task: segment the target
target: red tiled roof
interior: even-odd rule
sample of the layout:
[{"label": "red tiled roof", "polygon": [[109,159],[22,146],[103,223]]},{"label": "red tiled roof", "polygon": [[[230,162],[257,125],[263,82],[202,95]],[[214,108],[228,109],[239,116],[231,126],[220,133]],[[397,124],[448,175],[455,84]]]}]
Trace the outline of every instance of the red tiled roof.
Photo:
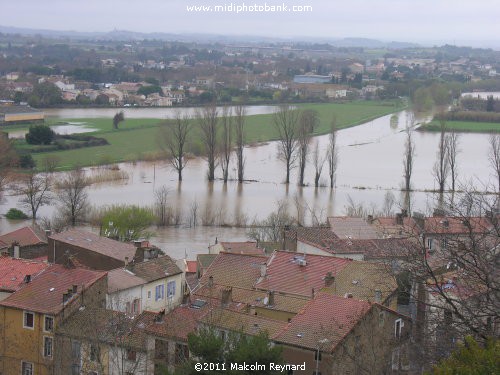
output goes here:
[{"label": "red tiled roof", "polygon": [[105,237],[100,236],[89,232],[76,229],[70,229],[70,230],[49,236],[51,239],[76,246],[120,260],[125,262],[125,257],[128,257],[130,261],[133,259],[136,253],[136,247],[131,244],[118,241]]},{"label": "red tiled roof", "polygon": [[333,254],[363,254],[367,258],[403,257],[415,253],[418,248],[418,244],[410,239],[398,238],[386,238],[384,239],[373,239],[369,240],[355,239],[354,240],[342,239],[335,240],[330,243],[328,248],[325,250]]},{"label": "red tiled roof", "polygon": [[168,338],[174,338],[187,341],[188,334],[195,331],[198,320],[204,316],[209,310],[208,303],[205,307],[198,309],[186,306],[180,306],[169,312],[158,322],[153,321],[146,328],[146,332],[153,335]]},{"label": "red tiled roof", "polygon": [[240,254],[257,255],[265,255],[265,250],[257,247],[257,242],[251,241],[247,241],[245,242],[220,242],[221,246],[223,247],[225,252]]},{"label": "red tiled roof", "polygon": [[[330,272],[333,276],[348,263],[352,260],[329,256],[311,255],[285,251],[276,251],[269,259],[267,265],[266,276],[255,286],[259,289],[272,290],[278,292],[282,292],[306,296],[311,296],[313,287],[317,292],[325,285],[324,277]],[[301,265],[302,260],[305,260],[305,265]]]},{"label": "red tiled roof", "polygon": [[286,236],[290,239],[309,244],[316,247],[321,248],[328,247],[329,242],[339,238],[329,228],[324,227],[300,227],[286,232]]},{"label": "red tiled roof", "polygon": [[0,240],[9,246],[16,241],[21,246],[29,246],[41,244],[46,244],[47,242],[39,235],[35,232],[33,228],[29,227],[24,227],[14,231],[4,234],[0,236]]},{"label": "red tiled roof", "polygon": [[14,293],[4,300],[0,301],[0,305],[15,308],[49,314],[57,314],[63,309],[63,294],[74,285],[77,285],[77,293],[80,294],[82,290],[82,285],[86,288],[91,285],[99,279],[106,276],[106,272],[101,272],[78,268],[66,268],[61,265],[55,264],[47,268],[29,283],[24,285],[21,289]]},{"label": "red tiled roof", "polygon": [[196,273],[197,271],[197,261],[186,261],[187,268],[186,271],[188,273]]},{"label": "red tiled roof", "polygon": [[375,230],[364,218],[352,217],[329,217],[328,220],[331,230],[340,238],[363,239],[368,239],[379,238],[379,236]]},{"label": "red tiled roof", "polygon": [[207,269],[200,280],[200,284],[207,284],[210,276],[213,276],[213,280],[214,284],[244,288],[250,289],[254,286],[260,276],[261,269],[261,265],[267,262],[268,257],[264,256],[226,253],[221,252]]},{"label": "red tiled roof", "polygon": [[14,292],[21,288],[24,284],[24,277],[29,274],[33,278],[50,265],[37,261],[22,259],[17,259],[5,256],[0,256],[0,290],[3,291]]},{"label": "red tiled roof", "polygon": [[122,268],[118,268],[110,271],[108,271],[108,293],[113,293],[117,291],[131,288],[140,285],[147,283],[143,279],[133,274],[129,271]]},{"label": "red tiled roof", "polygon": [[424,229],[426,233],[447,234],[467,234],[471,229],[473,233],[486,233],[493,227],[490,221],[484,217],[471,217],[466,219],[455,217],[429,217],[425,219]]},{"label": "red tiled roof", "polygon": [[182,273],[182,271],[168,255],[165,255],[148,261],[132,264],[131,263],[129,268],[132,273],[148,282],[154,281],[160,279],[170,276]]},{"label": "red tiled roof", "polygon": [[368,302],[356,300],[351,298],[344,298],[323,293],[318,293],[315,299],[310,301],[300,313],[295,316],[283,331],[276,335],[273,339],[278,342],[315,350],[318,348],[318,344],[321,343],[323,351],[329,351],[334,349],[343,339],[351,329],[355,326],[357,322],[363,318],[370,309],[372,305]]}]

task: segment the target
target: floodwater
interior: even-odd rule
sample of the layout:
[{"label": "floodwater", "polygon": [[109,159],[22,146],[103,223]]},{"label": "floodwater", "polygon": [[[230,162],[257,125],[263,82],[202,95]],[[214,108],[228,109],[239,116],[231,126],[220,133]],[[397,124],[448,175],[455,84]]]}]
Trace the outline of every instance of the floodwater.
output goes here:
[{"label": "floodwater", "polygon": [[467,92],[461,94],[462,97],[469,96],[476,98],[480,98],[484,100],[487,99],[488,96],[493,96],[495,100],[496,99],[500,99],[500,92]]},{"label": "floodwater", "polygon": [[[51,126],[51,129],[57,134],[63,135],[85,133],[92,132],[98,129],[90,127],[84,122],[68,122],[63,125],[59,125]],[[10,131],[8,134],[9,138],[13,139],[17,139],[24,138],[28,130],[19,130],[15,131]]]},{"label": "floodwater", "polygon": [[[226,241],[246,239],[246,230],[242,228],[214,227],[199,226],[195,228],[188,228],[186,224],[194,205],[199,222],[222,224],[250,223],[255,219],[263,219],[276,209],[278,201],[286,201],[291,215],[304,214],[306,224],[311,222],[311,213],[322,221],[329,215],[344,215],[350,200],[369,208],[374,207],[381,209],[387,192],[392,192],[396,201],[393,210],[399,210],[402,199],[400,191],[403,181],[402,156],[404,152],[405,134],[408,112],[404,111],[392,115],[385,116],[356,127],[338,131],[338,164],[336,186],[333,190],[327,187],[327,165],[325,164],[321,180],[323,187],[315,188],[313,179],[314,169],[310,162],[307,168],[304,187],[297,187],[297,170],[293,170],[290,186],[283,184],[285,173],[284,164],[277,158],[278,150],[276,141],[245,149],[245,177],[248,181],[242,184],[232,181],[225,184],[220,180],[210,183],[206,181],[206,161],[201,158],[191,159],[184,171],[182,183],[178,184],[176,172],[165,162],[119,163],[120,170],[127,173],[128,179],[93,185],[89,190],[89,201],[96,207],[112,204],[154,205],[154,192],[165,185],[169,190],[169,204],[180,213],[182,226],[156,230],[152,242],[165,250],[174,258],[182,258],[186,255],[192,260],[197,253],[205,252],[209,244],[213,244],[216,238]],[[436,185],[432,172],[436,157],[439,134],[416,131],[414,135],[416,152],[411,185],[417,190],[411,194],[412,209],[427,212],[435,205],[436,197],[423,191],[435,189]],[[481,190],[494,183],[493,172],[488,163],[488,134],[460,134],[458,157],[459,181],[465,184],[471,181]],[[7,196],[0,208],[2,213],[17,205],[17,197]],[[318,141],[323,154],[328,141],[328,135],[312,138],[311,147]],[[51,206],[43,206],[39,212],[39,216],[51,216],[56,209]],[[1,219],[2,232],[14,225]],[[88,174],[98,174],[103,168],[87,169]],[[234,164],[230,171],[230,178],[236,179],[236,170]]]}]

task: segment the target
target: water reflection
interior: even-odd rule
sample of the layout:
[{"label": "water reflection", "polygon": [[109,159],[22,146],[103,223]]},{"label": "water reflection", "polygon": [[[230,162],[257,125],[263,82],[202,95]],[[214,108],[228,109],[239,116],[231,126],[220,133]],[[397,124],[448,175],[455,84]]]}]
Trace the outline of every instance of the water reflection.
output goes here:
[{"label": "water reflection", "polygon": [[[285,173],[284,164],[277,159],[277,147],[276,142],[245,148],[245,175],[248,180],[243,184],[237,184],[236,164],[230,167],[230,181],[225,185],[220,179],[210,183],[206,181],[206,162],[200,158],[190,160],[184,171],[184,181],[179,183],[175,172],[167,162],[144,162],[119,164],[119,168],[128,174],[128,179],[92,186],[89,191],[90,202],[97,207],[109,204],[136,204],[145,206],[154,204],[154,191],[162,186],[169,188],[169,203],[182,213],[182,221],[185,227],[189,226],[194,210],[199,223],[212,224],[244,223],[257,219],[263,219],[275,210],[277,201],[283,200],[288,202],[290,214],[303,215],[305,223],[320,222],[330,215],[343,215],[350,199],[367,207],[383,207],[386,191],[393,191],[398,200],[396,207],[425,211],[435,204],[434,198],[424,191],[437,188],[431,171],[435,161],[439,135],[435,133],[416,132],[414,137],[416,150],[411,186],[419,191],[401,195],[400,191],[403,181],[402,157],[404,150],[406,118],[410,115],[405,111],[396,114],[399,120],[395,122],[392,115],[385,116],[360,126],[338,131],[339,160],[335,190],[327,187],[328,177],[325,169],[318,188],[314,188],[314,167],[309,163],[305,177],[306,187],[297,187],[297,170],[292,171],[290,186],[283,184]],[[153,242],[170,249],[178,256],[187,251],[192,255],[205,250],[209,242],[213,243],[216,236],[220,239],[241,240],[246,238],[244,229],[198,227],[157,229]],[[469,134],[461,135],[457,161],[460,171],[459,180],[463,182],[473,179],[481,188],[494,180],[487,159],[488,145],[488,134]],[[17,205],[17,197],[7,196],[0,208],[2,213]],[[39,216],[51,216],[55,208],[45,206],[40,209]],[[325,152],[328,142],[328,136],[318,136],[321,151]],[[2,232],[13,225],[2,219],[0,223]]]}]

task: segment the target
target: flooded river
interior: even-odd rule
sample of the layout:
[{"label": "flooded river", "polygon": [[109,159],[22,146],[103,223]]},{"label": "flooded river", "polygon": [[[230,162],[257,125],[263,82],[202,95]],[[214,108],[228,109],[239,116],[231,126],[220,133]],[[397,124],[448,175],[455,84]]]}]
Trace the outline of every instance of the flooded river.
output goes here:
[{"label": "flooded river", "polygon": [[[219,180],[212,183],[206,181],[206,161],[200,158],[190,160],[184,172],[184,180],[181,185],[177,181],[175,171],[165,162],[154,162],[124,163],[119,165],[119,169],[127,173],[129,179],[102,184],[94,184],[89,190],[89,199],[95,207],[112,204],[135,204],[144,206],[154,204],[154,191],[163,186],[169,188],[169,203],[181,213],[184,222],[194,204],[198,207],[197,215],[200,221],[212,219],[219,223],[251,222],[255,219],[262,219],[275,210],[278,200],[288,201],[290,214],[296,215],[298,206],[310,222],[310,211],[320,218],[332,215],[343,215],[350,200],[368,207],[382,208],[386,192],[392,192],[397,202],[392,209],[397,210],[401,200],[400,191],[403,181],[402,156],[404,152],[405,135],[404,131],[408,114],[406,110],[392,115],[385,116],[359,126],[338,131],[338,142],[339,158],[335,190],[325,187],[314,188],[314,168],[310,163],[307,168],[305,181],[308,186],[297,187],[296,168],[292,174],[290,186],[283,184],[285,173],[284,165],[277,157],[278,151],[276,141],[245,149],[246,166],[245,178],[249,181],[241,185],[232,180],[226,184]],[[220,240],[246,240],[246,230],[241,228],[205,227],[188,228],[184,225],[178,228],[155,229],[155,236],[151,241],[164,249],[175,258],[194,258],[195,254],[206,251],[208,245],[214,242],[216,237]],[[435,189],[437,185],[432,174],[436,156],[439,133],[414,132],[416,151],[412,181],[413,188],[417,190],[412,195],[413,210],[428,211],[435,203],[435,197],[423,191]],[[488,134],[460,134],[458,157],[459,179],[462,183],[472,181],[481,188],[495,181],[488,160]],[[1,214],[17,204],[17,197],[7,196],[0,207]],[[51,206],[43,206],[39,212],[39,216],[51,216],[55,209]],[[318,136],[311,143],[318,141],[324,153],[329,136]],[[0,218],[1,232],[19,225],[11,223]],[[327,168],[325,163],[321,185],[327,185]],[[230,172],[230,177],[236,179],[236,170],[234,165]],[[88,173],[96,173],[96,170],[88,169]],[[69,117],[66,112],[60,116]],[[89,117],[82,112],[81,117]]]}]

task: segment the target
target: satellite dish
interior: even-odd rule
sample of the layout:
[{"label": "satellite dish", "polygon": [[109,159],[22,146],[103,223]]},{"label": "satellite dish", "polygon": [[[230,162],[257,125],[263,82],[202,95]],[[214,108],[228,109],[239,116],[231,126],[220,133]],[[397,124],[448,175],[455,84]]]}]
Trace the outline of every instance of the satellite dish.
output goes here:
[{"label": "satellite dish", "polygon": [[268,297],[266,296],[263,301],[264,305],[268,305],[268,301],[269,301]]}]

